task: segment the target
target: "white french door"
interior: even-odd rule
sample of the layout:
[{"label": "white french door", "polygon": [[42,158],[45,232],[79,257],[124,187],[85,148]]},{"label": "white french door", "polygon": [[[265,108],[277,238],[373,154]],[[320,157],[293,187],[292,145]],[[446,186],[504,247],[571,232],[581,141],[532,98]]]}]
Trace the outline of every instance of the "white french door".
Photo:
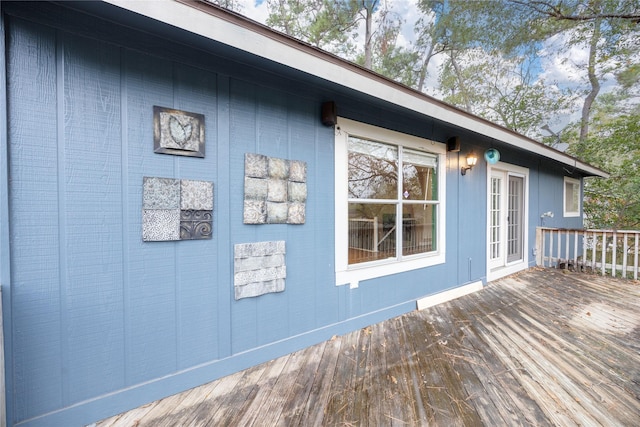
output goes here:
[{"label": "white french door", "polygon": [[[488,178],[488,265],[489,273],[511,266],[526,263],[526,238],[527,220],[526,211],[527,179],[528,173],[525,169],[508,165],[500,165],[503,167],[490,167]],[[510,270],[504,274],[510,274]]]}]

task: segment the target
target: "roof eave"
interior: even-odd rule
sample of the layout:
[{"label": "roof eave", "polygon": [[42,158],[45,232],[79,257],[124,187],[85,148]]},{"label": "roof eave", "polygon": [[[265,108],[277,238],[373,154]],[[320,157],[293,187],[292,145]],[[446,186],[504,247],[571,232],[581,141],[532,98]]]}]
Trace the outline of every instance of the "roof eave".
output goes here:
[{"label": "roof eave", "polygon": [[260,57],[391,103],[452,125],[478,133],[515,147],[556,161],[581,171],[584,175],[608,178],[608,173],[525,136],[455,107],[317,48],[269,28],[245,17],[200,0],[178,0],[162,2],[162,7],[158,7],[158,3],[126,0],[102,0],[105,2],[198,35],[227,45]]}]

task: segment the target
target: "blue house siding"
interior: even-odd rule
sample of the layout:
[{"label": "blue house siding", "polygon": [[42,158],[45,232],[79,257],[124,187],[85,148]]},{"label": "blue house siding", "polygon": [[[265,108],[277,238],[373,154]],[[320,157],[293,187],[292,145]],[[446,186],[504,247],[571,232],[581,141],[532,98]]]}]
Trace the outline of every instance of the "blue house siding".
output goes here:
[{"label": "blue house siding", "polygon": [[[318,123],[320,101],[216,72],[213,62],[209,71],[10,16],[8,30],[9,203],[11,207],[10,236],[12,255],[11,300],[9,373],[18,380],[9,392],[10,420],[23,425],[50,425],[57,422],[86,422],[206,381],[326,338],[412,309],[414,297],[433,292],[429,288],[416,292],[410,277],[401,278],[407,289],[397,294],[398,282],[368,285],[356,292],[334,286],[333,253],[333,130]],[[143,243],[141,237],[141,185],[144,175],[214,181],[214,234],[212,240],[172,243]],[[251,226],[242,223],[244,153],[249,152],[306,161],[309,166],[307,221],[303,226]],[[285,293],[232,301],[232,244],[280,239],[287,240],[288,262],[287,289]],[[197,159],[153,154],[151,116],[153,104],[203,113],[206,118],[207,158]],[[287,344],[265,346],[305,334],[309,335]],[[206,365],[197,381],[188,371]],[[223,368],[207,366],[222,360]],[[108,394],[134,387],[118,396]],[[157,379],[175,375],[171,381]]]},{"label": "blue house siding", "polygon": [[[4,108],[9,121],[0,123],[2,141],[0,188],[0,276],[2,280],[9,425],[40,426],[85,424],[200,384],[343,333],[413,310],[416,299],[475,281],[486,281],[487,167],[482,161],[464,177],[459,170],[468,151],[481,155],[495,141],[392,106],[354,91],[265,62],[253,63],[232,49],[196,40],[188,44],[172,29],[156,24],[141,32],[53,4],[0,4],[6,71],[6,98],[0,99],[0,113]],[[335,285],[335,130],[320,123],[321,103],[335,100],[341,116],[437,141],[459,134],[466,142],[462,152],[446,154],[446,264],[363,281],[355,288]],[[142,242],[142,183],[145,176],[213,181],[214,185],[213,234],[211,241]],[[305,161],[308,166],[306,220],[304,225],[248,225],[243,223],[245,153]],[[233,284],[233,248],[236,243],[285,240],[287,273],[285,292],[234,301]],[[205,115],[206,158],[194,158],[153,153],[152,107],[156,105]],[[532,245],[541,212],[554,210],[558,224],[574,224],[562,219],[562,169],[552,163],[499,145],[504,161],[530,168],[529,241]],[[164,31],[174,31],[175,42]]]}]

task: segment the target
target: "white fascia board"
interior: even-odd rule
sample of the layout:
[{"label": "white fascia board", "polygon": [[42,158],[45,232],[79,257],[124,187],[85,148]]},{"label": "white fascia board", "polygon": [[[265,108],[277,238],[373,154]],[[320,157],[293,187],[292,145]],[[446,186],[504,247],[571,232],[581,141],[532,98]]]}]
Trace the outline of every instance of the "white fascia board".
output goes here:
[{"label": "white fascia board", "polygon": [[285,36],[267,31],[258,32],[225,19],[204,12],[193,5],[180,1],[102,0],[105,2],[187,31],[320,78],[361,92],[436,119],[486,136],[536,154],[555,160],[593,175],[604,177],[609,177],[603,171],[581,162],[570,156],[517,134],[490,122],[457,109],[428,96],[396,84],[389,80],[357,68],[350,69],[345,62],[337,59],[331,62],[329,54],[324,55],[303,44],[285,43],[278,39]]}]

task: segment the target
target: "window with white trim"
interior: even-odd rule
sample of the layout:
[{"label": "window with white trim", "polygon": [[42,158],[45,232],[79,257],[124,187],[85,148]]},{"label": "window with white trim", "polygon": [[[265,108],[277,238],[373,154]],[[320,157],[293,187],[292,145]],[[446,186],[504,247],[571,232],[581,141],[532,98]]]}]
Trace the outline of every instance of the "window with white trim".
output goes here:
[{"label": "window with white trim", "polygon": [[565,217],[576,217],[580,216],[581,200],[581,184],[580,180],[568,177],[564,177],[564,186],[563,209]]},{"label": "window with white trim", "polygon": [[444,262],[444,185],[443,164],[446,152],[444,144],[340,118],[336,131],[336,265],[338,284],[352,283],[365,279],[428,266]]}]

